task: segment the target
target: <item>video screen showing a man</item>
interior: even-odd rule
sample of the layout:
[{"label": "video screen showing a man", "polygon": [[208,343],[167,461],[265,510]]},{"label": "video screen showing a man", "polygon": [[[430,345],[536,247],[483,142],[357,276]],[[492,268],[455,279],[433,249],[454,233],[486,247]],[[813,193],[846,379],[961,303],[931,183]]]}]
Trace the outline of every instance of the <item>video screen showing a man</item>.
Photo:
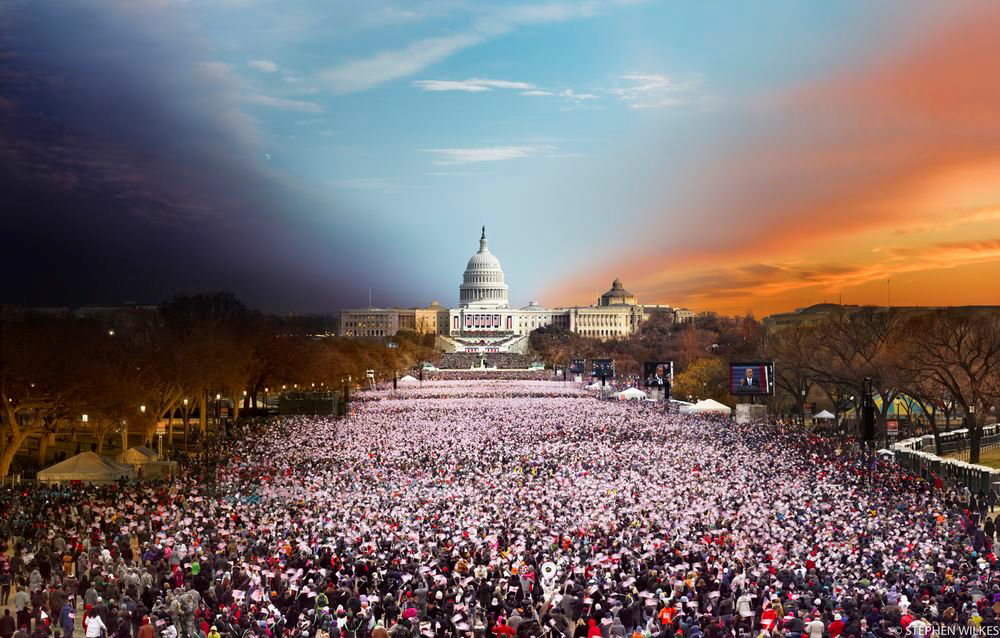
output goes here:
[{"label": "video screen showing a man", "polygon": [[645,366],[644,374],[646,387],[664,390],[670,383],[670,372],[671,368],[670,363],[657,362],[653,363],[647,362]]},{"label": "video screen showing a man", "polygon": [[748,367],[745,372],[745,376],[741,379],[739,387],[745,391],[759,391],[760,387],[760,384],[758,379],[754,377],[753,368]]},{"label": "video screen showing a man", "polygon": [[745,395],[766,394],[768,391],[768,381],[766,377],[766,366],[761,364],[745,365],[735,364],[731,366],[731,385],[730,390],[732,394],[741,394]]}]

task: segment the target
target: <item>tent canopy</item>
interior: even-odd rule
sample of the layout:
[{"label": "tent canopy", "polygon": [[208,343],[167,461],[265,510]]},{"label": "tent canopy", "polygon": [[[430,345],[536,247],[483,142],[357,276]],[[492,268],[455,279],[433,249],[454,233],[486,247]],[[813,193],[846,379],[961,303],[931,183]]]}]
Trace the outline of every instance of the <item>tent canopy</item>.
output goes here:
[{"label": "tent canopy", "polygon": [[130,466],[120,464],[108,458],[88,450],[38,472],[37,481],[44,482],[75,481],[94,482],[113,482],[121,478],[131,478],[135,474]]},{"label": "tent canopy", "polygon": [[689,407],[688,412],[693,413],[720,413],[731,414],[732,410],[731,408],[719,402],[712,399],[704,399],[706,400],[699,401],[692,406]]},{"label": "tent canopy", "polygon": [[120,464],[133,465],[143,465],[147,463],[159,460],[159,456],[156,452],[144,446],[135,446],[118,455],[115,460]]},{"label": "tent canopy", "polygon": [[410,375],[406,375],[398,379],[398,383],[410,383],[417,382],[418,380],[412,376]]},{"label": "tent canopy", "polygon": [[834,415],[827,410],[823,410],[813,416],[813,419],[833,419]]},{"label": "tent canopy", "polygon": [[623,399],[645,399],[648,395],[646,393],[636,388],[632,387],[625,390],[617,394],[618,398]]}]

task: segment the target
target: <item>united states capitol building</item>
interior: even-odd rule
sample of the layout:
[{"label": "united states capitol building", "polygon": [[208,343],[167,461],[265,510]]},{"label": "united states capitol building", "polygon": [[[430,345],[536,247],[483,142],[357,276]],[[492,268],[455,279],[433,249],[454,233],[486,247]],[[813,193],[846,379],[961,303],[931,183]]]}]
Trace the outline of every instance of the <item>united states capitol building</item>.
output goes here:
[{"label": "united states capitol building", "polygon": [[340,314],[340,335],[350,337],[386,337],[404,331],[436,335],[436,347],[446,352],[492,353],[507,352],[523,352],[527,349],[528,335],[537,328],[554,325],[587,337],[609,339],[625,337],[637,332],[643,321],[655,315],[663,315],[671,322],[682,322],[693,318],[690,310],[661,305],[643,305],[615,279],[610,290],[601,295],[594,306],[544,308],[533,302],[519,309],[511,308],[508,299],[508,289],[499,259],[490,251],[484,226],[479,243],[479,250],[468,260],[459,289],[459,305],[454,308],[444,308],[434,301],[430,306],[415,308],[373,308],[343,309]]}]

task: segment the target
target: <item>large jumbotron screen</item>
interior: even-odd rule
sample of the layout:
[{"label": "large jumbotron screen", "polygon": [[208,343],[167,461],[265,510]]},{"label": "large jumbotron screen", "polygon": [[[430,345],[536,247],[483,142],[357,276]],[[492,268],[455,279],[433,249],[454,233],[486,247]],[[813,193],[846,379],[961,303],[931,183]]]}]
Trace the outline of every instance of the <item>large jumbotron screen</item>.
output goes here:
[{"label": "large jumbotron screen", "polygon": [[773,394],[773,362],[748,362],[746,363],[731,363],[729,372],[730,394],[738,396],[757,396]]},{"label": "large jumbotron screen", "polygon": [[581,359],[570,359],[569,372],[573,374],[583,374],[585,370],[585,359]]},{"label": "large jumbotron screen", "polygon": [[668,386],[672,378],[673,370],[673,366],[672,361],[648,361],[644,363],[644,384],[646,387],[661,388]]},{"label": "large jumbotron screen", "polygon": [[614,377],[614,364],[612,359],[592,359],[592,375],[598,377],[604,376],[607,377]]}]

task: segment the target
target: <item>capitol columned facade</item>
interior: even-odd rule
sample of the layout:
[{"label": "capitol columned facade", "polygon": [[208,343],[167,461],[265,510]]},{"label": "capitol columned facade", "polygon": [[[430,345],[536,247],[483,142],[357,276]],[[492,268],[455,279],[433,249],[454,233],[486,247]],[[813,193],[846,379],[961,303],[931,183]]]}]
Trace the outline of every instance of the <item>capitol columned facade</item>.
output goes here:
[{"label": "capitol columned facade", "polygon": [[500,260],[490,251],[484,226],[479,242],[479,250],[468,259],[459,289],[459,305],[453,308],[445,308],[434,302],[430,306],[418,308],[363,308],[342,310],[340,316],[340,335],[351,337],[385,337],[407,330],[422,334],[435,334],[438,348],[447,352],[495,353],[504,352],[525,352],[529,334],[535,329],[550,325],[555,325],[588,337],[607,339],[626,337],[636,332],[643,321],[657,314],[666,316],[670,321],[686,321],[692,317],[691,311],[658,305],[640,305],[617,278],[609,290],[600,297],[595,306],[567,307],[546,309],[533,302],[517,310],[510,307],[507,286]]}]

